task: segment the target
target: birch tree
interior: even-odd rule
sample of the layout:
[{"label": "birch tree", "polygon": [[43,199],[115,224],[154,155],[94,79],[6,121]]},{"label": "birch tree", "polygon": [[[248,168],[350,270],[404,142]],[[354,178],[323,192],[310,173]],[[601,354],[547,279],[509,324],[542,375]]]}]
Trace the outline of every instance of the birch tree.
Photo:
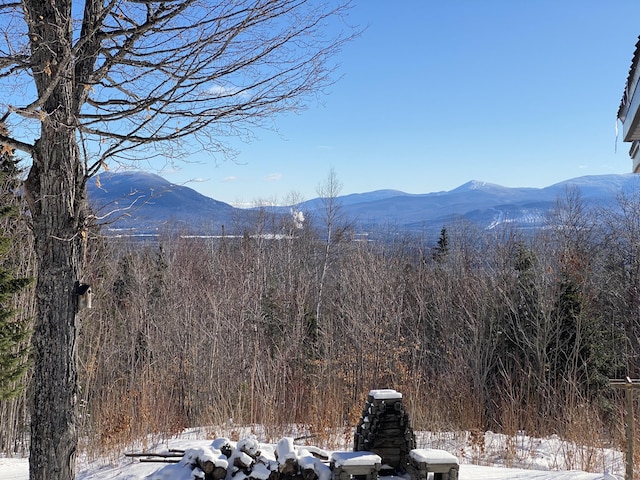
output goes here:
[{"label": "birch tree", "polygon": [[0,0],[0,109],[0,148],[21,150],[32,159],[24,189],[30,209],[37,258],[36,317],[33,339],[34,363],[30,464],[30,479],[71,479],[75,477],[77,372],[76,353],[78,286],[84,282],[84,257],[91,218],[87,207],[86,182],[114,161],[130,161],[157,156],[175,160],[185,149],[200,147],[215,155],[230,152],[223,140],[227,135],[250,138],[253,130],[278,113],[302,108],[306,99],[332,81],[331,57],[353,34],[353,30],[333,28],[348,10],[345,2],[319,2],[311,0],[166,0]]}]

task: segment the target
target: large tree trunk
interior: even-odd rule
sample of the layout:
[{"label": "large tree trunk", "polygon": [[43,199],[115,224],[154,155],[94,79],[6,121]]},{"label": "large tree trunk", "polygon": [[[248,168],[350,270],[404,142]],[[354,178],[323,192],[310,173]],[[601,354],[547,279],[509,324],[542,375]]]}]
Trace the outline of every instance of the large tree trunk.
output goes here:
[{"label": "large tree trunk", "polygon": [[[38,260],[36,298],[37,313],[33,338],[34,357],[33,400],[31,423],[30,480],[73,480],[75,476],[75,458],[77,443],[76,415],[77,377],[76,342],[76,313],[77,305],[76,284],[81,280],[81,264],[83,243],[82,226],[86,203],[77,145],[72,130],[43,127],[43,135],[36,145],[32,168],[27,183],[28,196],[31,204],[36,251]],[[41,147],[47,145],[55,145],[54,149],[46,151]]]},{"label": "large tree trunk", "polygon": [[76,316],[77,304],[76,287],[81,278],[81,267],[86,211],[86,198],[83,167],[76,138],[78,109],[73,100],[71,0],[25,0],[23,4],[28,19],[32,56],[31,68],[41,102],[37,111],[40,122],[40,137],[32,148],[32,165],[24,188],[31,212],[37,261],[36,314],[33,342],[34,355],[33,400],[31,416],[30,480],[74,480],[77,443],[76,412],[77,378],[76,340],[77,335]]}]

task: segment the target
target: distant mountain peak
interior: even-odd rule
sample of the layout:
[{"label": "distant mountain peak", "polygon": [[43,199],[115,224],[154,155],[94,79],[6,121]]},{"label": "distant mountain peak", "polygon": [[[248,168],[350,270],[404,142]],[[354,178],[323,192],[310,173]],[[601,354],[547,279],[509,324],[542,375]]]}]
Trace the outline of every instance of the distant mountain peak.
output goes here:
[{"label": "distant mountain peak", "polygon": [[476,180],[472,180],[450,191],[453,192],[460,192],[476,190],[490,190],[503,189],[507,188],[497,184]]}]

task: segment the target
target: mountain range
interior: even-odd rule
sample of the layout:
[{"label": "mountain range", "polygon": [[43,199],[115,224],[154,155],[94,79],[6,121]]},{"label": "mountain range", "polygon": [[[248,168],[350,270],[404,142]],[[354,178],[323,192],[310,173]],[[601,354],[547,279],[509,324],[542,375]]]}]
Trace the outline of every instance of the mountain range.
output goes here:
[{"label": "mountain range", "polygon": [[[555,208],[559,199],[566,197],[569,192],[577,192],[586,206],[610,207],[616,204],[619,195],[640,192],[640,176],[630,173],[579,177],[541,188],[511,188],[474,180],[449,191],[420,194],[410,194],[395,190],[383,190],[339,196],[335,199],[342,217],[351,221],[358,231],[367,232],[383,227],[406,231],[439,233],[441,228],[455,221],[465,220],[487,230],[506,224],[521,229],[537,229],[545,226],[549,212]],[[143,172],[102,173],[97,180],[89,182],[89,200],[106,234],[152,235],[167,229],[180,229],[185,232],[202,235],[240,234],[252,225],[259,212],[255,209],[241,209],[205,196],[188,187],[174,184],[155,174]],[[324,199],[316,198],[293,206],[268,207],[275,215],[289,215],[292,209],[304,212],[307,218],[319,218]]]}]

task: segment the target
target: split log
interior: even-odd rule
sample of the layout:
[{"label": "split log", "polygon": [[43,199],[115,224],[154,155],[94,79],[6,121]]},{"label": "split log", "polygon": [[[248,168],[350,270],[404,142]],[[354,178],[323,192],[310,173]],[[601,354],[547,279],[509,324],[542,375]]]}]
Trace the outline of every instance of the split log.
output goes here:
[{"label": "split log", "polygon": [[210,477],[214,480],[221,480],[225,478],[228,470],[222,467],[215,467],[212,472]]},{"label": "split log", "polygon": [[214,463],[210,460],[201,461],[198,457],[196,461],[198,467],[207,475],[211,475],[215,469],[216,467]]},{"label": "split log", "polygon": [[229,443],[225,443],[219,448],[220,452],[228,458],[230,458],[231,457],[233,453],[233,449]]},{"label": "split log", "polygon": [[328,462],[330,456],[329,452],[326,451],[315,446],[304,446],[304,449],[308,451],[312,456],[320,460]]},{"label": "split log", "polygon": [[279,472],[277,471],[272,471],[268,478],[268,480],[281,480],[281,476]]},{"label": "split log", "polygon": [[240,452],[239,454],[232,456],[234,457],[233,462],[234,466],[244,470],[249,469],[253,463],[253,458],[248,454],[244,452]]},{"label": "split log", "polygon": [[180,459],[176,458],[141,458],[140,457],[139,462],[154,463],[171,463],[175,464],[180,462]]},{"label": "split log", "polygon": [[298,461],[294,458],[287,458],[284,462],[279,464],[279,470],[282,475],[290,477],[298,473],[299,466]]},{"label": "split log", "polygon": [[150,457],[173,458],[181,458],[185,452],[180,453],[171,451],[167,453],[141,452],[137,453],[123,453],[127,457]]},{"label": "split log", "polygon": [[216,466],[215,463],[209,460],[203,462],[198,459],[197,463],[199,468],[205,473],[205,480],[221,480],[225,478],[227,473],[227,469],[220,466]]},{"label": "split log", "polygon": [[309,439],[317,437],[317,434],[308,434],[310,435],[306,435],[293,438],[293,442]]},{"label": "split log", "polygon": [[314,468],[308,468],[307,469],[303,469],[301,473],[302,477],[303,480],[318,480],[318,476]]}]

